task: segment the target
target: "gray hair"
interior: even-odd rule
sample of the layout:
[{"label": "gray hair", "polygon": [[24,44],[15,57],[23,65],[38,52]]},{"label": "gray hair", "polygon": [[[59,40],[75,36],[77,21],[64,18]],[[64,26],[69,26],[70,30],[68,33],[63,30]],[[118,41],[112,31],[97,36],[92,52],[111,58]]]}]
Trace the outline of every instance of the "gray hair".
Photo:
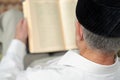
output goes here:
[{"label": "gray hair", "polygon": [[103,51],[108,53],[111,52],[117,52],[120,48],[120,38],[108,38],[101,36],[95,34],[82,27],[83,31],[83,35],[85,40],[90,47]]}]

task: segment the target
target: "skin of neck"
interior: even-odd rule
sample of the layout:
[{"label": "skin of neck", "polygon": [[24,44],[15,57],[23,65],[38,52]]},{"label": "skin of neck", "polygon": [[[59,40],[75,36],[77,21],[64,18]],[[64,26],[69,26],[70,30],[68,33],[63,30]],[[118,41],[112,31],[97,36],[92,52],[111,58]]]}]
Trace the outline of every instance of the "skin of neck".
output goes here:
[{"label": "skin of neck", "polygon": [[83,38],[83,32],[81,26],[81,24],[77,23],[76,28],[76,43],[78,47],[78,48],[80,51],[80,55],[89,60],[96,63],[103,65],[110,65],[114,64],[115,60],[115,53],[113,52],[110,53],[109,51],[109,53],[101,51],[101,50],[96,49],[92,48],[87,44]]},{"label": "skin of neck", "polygon": [[[81,45],[79,46],[80,54],[80,55],[89,60],[96,63],[103,65],[110,65],[114,64],[115,60],[114,61],[115,56],[115,53],[111,53],[103,52],[99,50],[91,48],[88,46],[87,46],[85,42],[80,42]],[[83,48],[83,46],[84,46],[84,47]]]}]

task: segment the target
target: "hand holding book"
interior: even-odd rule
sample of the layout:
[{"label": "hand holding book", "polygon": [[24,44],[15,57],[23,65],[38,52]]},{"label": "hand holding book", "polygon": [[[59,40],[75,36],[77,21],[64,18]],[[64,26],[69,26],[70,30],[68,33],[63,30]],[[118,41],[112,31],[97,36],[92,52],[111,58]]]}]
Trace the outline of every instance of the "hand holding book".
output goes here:
[{"label": "hand holding book", "polygon": [[16,31],[15,38],[21,41],[26,44],[28,35],[28,30],[27,29],[28,27],[26,19],[21,19],[17,25]]}]

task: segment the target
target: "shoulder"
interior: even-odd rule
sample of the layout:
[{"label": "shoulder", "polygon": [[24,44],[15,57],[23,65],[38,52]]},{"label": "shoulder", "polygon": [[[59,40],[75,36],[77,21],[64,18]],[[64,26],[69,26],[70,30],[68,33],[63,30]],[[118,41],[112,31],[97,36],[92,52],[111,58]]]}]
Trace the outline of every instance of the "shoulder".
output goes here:
[{"label": "shoulder", "polygon": [[34,68],[28,68],[26,72],[26,76],[28,80],[41,80],[39,79],[44,80],[71,80],[75,79],[76,80],[81,79],[79,78],[78,77],[79,74],[79,77],[81,77],[83,74],[77,69],[73,67],[69,66],[67,66],[56,64],[56,62],[52,65],[47,66],[43,67],[39,67],[41,66]]},{"label": "shoulder", "polygon": [[[66,54],[62,56],[56,57],[52,58],[54,57],[49,58],[36,61],[31,65],[35,65],[33,66],[28,68],[26,72],[27,72],[27,76],[29,79],[27,80],[34,80],[32,79],[37,80],[39,79],[44,80],[72,80],[73,78],[76,80],[78,80],[74,78],[76,77],[74,76],[77,76],[80,71],[76,68],[72,66],[65,64],[60,64],[61,60],[65,62],[69,59],[65,59],[70,57],[68,57],[68,54],[70,54],[70,51],[69,53],[67,52]],[[68,75],[69,72],[69,77]]]},{"label": "shoulder", "polygon": [[120,58],[118,58],[118,64],[119,66],[118,71],[120,74]]}]

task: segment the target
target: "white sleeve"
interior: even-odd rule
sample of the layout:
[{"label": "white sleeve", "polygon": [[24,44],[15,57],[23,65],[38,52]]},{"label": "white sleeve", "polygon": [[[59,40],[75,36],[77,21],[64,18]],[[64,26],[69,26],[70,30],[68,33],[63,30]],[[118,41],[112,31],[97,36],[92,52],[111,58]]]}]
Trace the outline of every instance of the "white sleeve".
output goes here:
[{"label": "white sleeve", "polygon": [[16,39],[12,41],[10,46],[6,54],[2,59],[0,65],[0,80],[16,80],[16,78],[24,69],[23,60],[26,53],[25,48],[26,48],[24,43],[23,43],[20,41]]}]

